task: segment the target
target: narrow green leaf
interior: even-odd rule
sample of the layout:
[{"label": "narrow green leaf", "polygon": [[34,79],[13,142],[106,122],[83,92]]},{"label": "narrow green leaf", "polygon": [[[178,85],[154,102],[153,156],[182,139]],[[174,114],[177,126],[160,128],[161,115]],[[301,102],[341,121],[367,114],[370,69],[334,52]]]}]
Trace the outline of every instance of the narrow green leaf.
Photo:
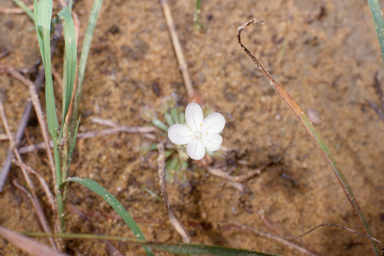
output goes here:
[{"label": "narrow green leaf", "polygon": [[93,4],[88,23],[87,29],[85,34],[83,46],[79,64],[78,73],[78,77],[76,89],[74,96],[73,105],[73,113],[70,120],[69,125],[70,129],[70,133],[73,134],[75,123],[77,118],[79,105],[84,77],[87,61],[88,56],[93,35],[93,34],[98,16],[103,0],[95,0]]},{"label": "narrow green leaf", "polygon": [[163,198],[162,198],[155,193],[149,189],[142,185],[141,184],[141,188],[147,192],[152,196],[161,201],[164,201]]},{"label": "narrow green leaf", "polygon": [[48,28],[50,29],[51,24],[52,8],[52,0],[39,0],[38,7],[38,12],[39,18],[37,21],[39,27]]},{"label": "narrow green leaf", "polygon": [[165,113],[164,116],[164,117],[166,120],[169,126],[171,126],[175,123],[174,122],[171,115],[169,113]]},{"label": "narrow green leaf", "polygon": [[152,123],[157,127],[162,130],[166,132],[168,132],[168,128],[163,122],[158,119],[154,119],[153,121],[152,119]]},{"label": "narrow green leaf", "polygon": [[172,108],[171,110],[171,114],[173,118],[175,124],[176,122],[176,124],[180,123],[179,118],[179,114],[176,108]]},{"label": "narrow green leaf", "polygon": [[370,7],[373,18],[375,25],[376,32],[379,41],[382,54],[383,61],[384,63],[384,22],[383,17],[378,0],[368,0],[369,7]]},{"label": "narrow green leaf", "polygon": [[46,103],[47,117],[48,129],[54,140],[58,139],[57,138],[58,121],[56,113],[55,101],[54,96],[52,78],[51,64],[50,47],[50,31],[52,11],[52,0],[40,0],[38,5],[36,0],[35,1],[34,5],[37,12],[37,19],[35,19],[35,25],[39,42],[40,49],[42,57],[45,70],[46,88]]},{"label": "narrow green leaf", "polygon": [[24,11],[29,17],[33,22],[34,20],[34,15],[32,11],[20,0],[14,0],[12,1],[22,9],[24,10]]},{"label": "narrow green leaf", "polygon": [[179,112],[179,120],[180,124],[185,124],[186,123],[185,120],[185,114],[181,112],[180,114]]},{"label": "narrow green leaf", "polygon": [[[110,193],[96,182],[92,180],[83,178],[75,177],[71,177],[73,178],[68,178],[66,182],[73,181],[71,182],[76,182],[90,189],[94,192],[103,197],[113,208],[125,222],[136,236],[138,240],[142,241],[146,241],[146,240],[142,232],[136,223],[120,202]],[[143,248],[146,252],[148,256],[153,256],[153,253],[151,249],[143,246]],[[60,186],[60,188],[64,187],[65,185],[63,182]]]},{"label": "narrow green leaf", "polygon": [[66,6],[58,14],[62,21],[64,31],[65,43],[65,62],[66,64],[64,68],[66,75],[66,80],[64,84],[63,93],[63,109],[62,126],[61,130],[62,130],[68,110],[70,105],[76,76],[77,54],[76,37],[74,23],[70,12]]},{"label": "narrow green leaf", "polygon": [[[69,153],[68,162],[68,166],[70,166],[73,152],[75,147],[77,134],[78,132],[79,125],[80,123],[81,118],[80,116],[77,122],[76,128],[74,132],[73,138],[72,139],[69,143]],[[69,177],[69,174],[68,175]]]},{"label": "narrow green leaf", "polygon": [[212,246],[200,244],[188,244],[180,243],[172,244],[156,242],[152,242],[140,241],[128,238],[113,236],[100,235],[86,234],[71,234],[67,233],[63,234],[50,234],[44,233],[26,232],[22,234],[33,237],[58,237],[66,239],[94,239],[114,241],[119,241],[136,244],[143,246],[147,246],[152,248],[157,249],[176,254],[185,255],[206,255],[229,256],[276,256],[276,255],[249,250],[232,248],[218,246]]},{"label": "narrow green leaf", "polygon": [[[38,41],[40,50],[42,56],[44,56],[43,37],[43,36],[39,28],[38,27],[38,22],[37,24],[38,18],[38,5],[37,0],[34,0],[34,13],[35,27],[37,34]],[[43,57],[42,59],[44,67],[45,66],[44,59]]]}]

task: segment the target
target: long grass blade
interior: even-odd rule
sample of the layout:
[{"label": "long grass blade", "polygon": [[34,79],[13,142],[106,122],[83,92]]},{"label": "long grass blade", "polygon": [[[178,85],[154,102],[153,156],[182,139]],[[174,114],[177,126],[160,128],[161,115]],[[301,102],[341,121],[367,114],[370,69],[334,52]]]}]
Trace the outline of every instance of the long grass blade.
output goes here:
[{"label": "long grass blade", "polygon": [[382,54],[383,61],[384,63],[384,22],[383,17],[378,0],[368,0],[369,7],[370,7],[373,18],[375,25],[376,32],[379,41]]},{"label": "long grass blade", "polygon": [[76,39],[75,28],[73,20],[70,12],[66,6],[59,12],[58,16],[61,18],[63,25],[65,41],[65,54],[66,64],[64,68],[66,71],[66,80],[65,85],[63,89],[63,112],[62,125],[61,130],[63,130],[63,126],[66,118],[71,101],[74,85],[76,73],[77,57],[77,52]]},{"label": "long grass blade", "polygon": [[97,20],[98,16],[103,0],[95,0],[91,11],[86,32],[79,64],[78,75],[77,85],[75,91],[73,103],[73,110],[69,124],[70,128],[70,133],[73,137],[73,132],[75,128],[75,124],[77,119],[79,104],[84,77],[88,56],[93,35]]},{"label": "long grass blade", "polygon": [[62,234],[57,234],[35,233],[30,232],[22,234],[33,237],[58,237],[66,239],[93,239],[114,241],[118,241],[136,244],[153,248],[176,254],[183,255],[206,255],[229,256],[276,256],[276,255],[254,251],[250,250],[240,249],[218,246],[212,246],[200,244],[190,244],[178,243],[174,244],[155,242],[149,242],[126,238],[122,237],[112,236],[99,235],[87,234],[72,234],[68,233]]},{"label": "long grass blade", "polygon": [[51,27],[52,5],[52,1],[46,0],[40,0],[38,4],[36,0],[34,2],[35,10],[37,10],[37,14],[34,15],[38,17],[35,19],[37,35],[39,39],[39,44],[44,66],[45,70],[46,90],[47,117],[48,123],[48,129],[55,141],[57,137],[58,121],[56,111],[52,79],[51,63],[50,54],[50,31]]},{"label": "long grass blade", "polygon": [[21,8],[29,17],[33,22],[34,20],[34,13],[20,0],[13,0],[13,2]]},{"label": "long grass blade", "polygon": [[[83,178],[74,177],[72,178],[68,178],[67,181],[60,186],[60,188],[64,187],[66,182],[76,182],[90,189],[94,192],[103,197],[113,208],[125,222],[136,236],[138,240],[142,241],[146,241],[144,235],[136,223],[131,216],[126,210],[122,204],[110,193],[96,182],[92,180]],[[146,252],[148,256],[152,256],[154,255],[151,249],[148,247],[143,246],[143,248]]]}]

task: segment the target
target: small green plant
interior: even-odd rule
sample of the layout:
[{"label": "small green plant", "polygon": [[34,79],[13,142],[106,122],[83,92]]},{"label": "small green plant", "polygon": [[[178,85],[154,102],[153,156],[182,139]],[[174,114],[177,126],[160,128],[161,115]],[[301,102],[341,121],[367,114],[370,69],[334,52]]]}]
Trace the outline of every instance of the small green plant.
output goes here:
[{"label": "small green plant", "polygon": [[[166,148],[165,152],[166,162],[165,166],[166,178],[167,182],[172,182],[176,179],[183,181],[187,181],[187,176],[186,178],[185,172],[188,167],[188,157],[185,146],[173,145]],[[163,116],[167,123],[162,122],[159,118],[155,118],[155,113],[154,113],[148,109],[144,109],[142,112],[142,116],[146,121],[150,122],[155,126],[159,128],[161,134],[165,139],[167,136],[169,127],[175,124],[185,124],[185,116],[182,108],[174,106],[176,102],[172,99],[169,99],[160,109],[160,111],[163,112]],[[148,146],[142,145],[142,153],[146,154],[150,151],[157,151],[157,143]]]},{"label": "small green plant", "polygon": [[[253,251],[212,246],[184,244],[171,244],[147,243],[143,233],[131,216],[119,201],[110,193],[96,182],[90,179],[75,177],[70,177],[69,168],[76,141],[76,136],[80,121],[78,117],[78,110],[82,85],[91,41],[102,0],[95,0],[90,17],[85,38],[77,76],[76,77],[77,57],[77,49],[74,23],[71,16],[72,1],[69,1],[69,8],[65,7],[58,14],[62,22],[65,41],[65,53],[63,73],[63,93],[62,114],[60,123],[57,115],[52,78],[50,47],[53,0],[34,0],[34,20],[41,54],[45,70],[46,86],[46,105],[48,130],[53,139],[54,149],[54,173],[55,192],[57,199],[57,215],[59,220],[57,226],[58,234],[42,234],[46,236],[68,238],[98,238],[98,236],[82,234],[64,234],[65,226],[64,219],[65,209],[63,195],[69,182],[76,182],[86,187],[102,197],[114,209],[130,228],[135,235],[136,240],[114,237],[104,237],[104,239],[111,239],[130,242],[141,245],[148,256],[154,255],[151,248],[156,248],[170,252],[188,255],[204,254],[229,255],[270,255]],[[188,165],[185,146],[176,146],[166,151],[169,177],[186,169]],[[164,117],[169,126],[177,124],[185,124],[185,116],[178,108],[172,107],[169,113],[163,108]],[[159,120],[152,118],[152,123],[164,132],[164,137],[167,137],[168,126]],[[9,232],[0,228],[0,234],[4,236]],[[149,149],[156,149],[158,145],[154,144]],[[63,148],[60,146],[64,137],[65,141]],[[36,233],[28,235],[35,236],[42,236]],[[175,104],[172,100],[168,104]]]}]

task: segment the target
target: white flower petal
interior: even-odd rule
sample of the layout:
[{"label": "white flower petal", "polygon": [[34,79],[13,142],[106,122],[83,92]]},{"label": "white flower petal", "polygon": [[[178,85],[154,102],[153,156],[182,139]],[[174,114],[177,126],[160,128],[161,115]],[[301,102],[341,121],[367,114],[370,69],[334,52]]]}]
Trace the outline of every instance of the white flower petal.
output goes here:
[{"label": "white flower petal", "polygon": [[206,132],[211,133],[218,133],[223,130],[223,129],[225,125],[225,119],[223,115],[219,113],[213,113],[209,115],[204,119],[204,120],[201,132],[205,134]]},{"label": "white flower petal", "polygon": [[205,153],[206,152],[204,147],[201,142],[201,140],[195,139],[188,143],[187,150],[187,152],[190,157],[195,160],[200,160],[204,157]]},{"label": "white flower petal", "polygon": [[204,135],[203,134],[202,141],[203,141],[202,144],[208,151],[215,151],[219,149],[221,145],[223,140],[222,136],[217,133],[210,133],[212,134]]},{"label": "white flower petal", "polygon": [[196,103],[191,103],[186,107],[185,114],[186,122],[188,125],[192,130],[193,131],[199,131],[201,128],[202,123],[203,125],[203,113],[201,107]]},{"label": "white flower petal", "polygon": [[172,142],[175,144],[182,145],[186,144],[190,142],[194,136],[193,132],[185,125],[177,124],[175,124],[168,128],[168,136],[171,142]]}]

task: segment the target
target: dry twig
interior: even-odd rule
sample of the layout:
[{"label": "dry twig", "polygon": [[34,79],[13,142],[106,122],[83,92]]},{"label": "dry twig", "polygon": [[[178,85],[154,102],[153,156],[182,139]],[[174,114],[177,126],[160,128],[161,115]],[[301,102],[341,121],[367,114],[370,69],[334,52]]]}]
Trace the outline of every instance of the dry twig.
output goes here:
[{"label": "dry twig", "polygon": [[[29,88],[31,100],[35,110],[40,126],[45,145],[46,145],[46,151],[48,158],[49,165],[52,173],[53,180],[56,180],[55,166],[51,150],[49,146],[49,140],[47,128],[44,118],[37,92],[34,83],[28,79],[22,76],[21,74],[11,67],[6,66],[0,64],[0,70],[4,70],[7,74],[19,80],[28,86]],[[58,212],[54,211],[56,221],[55,226],[55,230],[59,233],[63,232],[61,228]],[[61,239],[55,240],[58,242],[59,248],[63,248],[63,244]],[[57,191],[54,192],[57,194]]]},{"label": "dry twig", "polygon": [[248,226],[244,225],[234,222],[230,221],[231,224],[235,227],[241,230],[246,230],[250,231],[255,234],[277,242],[284,245],[285,246],[298,251],[306,255],[315,256],[317,255],[313,253],[304,248],[303,248],[284,239],[280,237],[254,229]]},{"label": "dry twig", "polygon": [[[320,150],[332,169],[339,182],[359,219],[360,222],[367,234],[367,237],[372,237],[371,231],[363,213],[362,212],[352,189],[340,168],[339,168],[335,159],[326,145],[324,141],[316,129],[310,121],[307,116],[300,107],[283,87],[273,79],[269,73],[264,68],[257,58],[241,43],[241,32],[246,27],[253,24],[262,24],[265,22],[255,19],[253,19],[238,27],[237,32],[237,36],[239,45],[250,58],[256,66],[263,74],[270,84],[279,94],[299,119],[306,129],[309,134],[315,142],[315,143]],[[372,249],[375,255],[381,255],[372,239],[368,239]]]},{"label": "dry twig", "polygon": [[[103,136],[113,134],[120,132],[131,133],[149,133],[157,131],[158,129],[154,127],[136,127],[120,126],[115,128],[102,130],[100,131],[93,131],[82,133],[78,133],[76,138],[81,139],[94,138],[92,137]],[[35,151],[35,150],[44,149],[46,148],[46,143],[44,142],[42,143],[38,143],[38,144],[21,147],[19,150],[20,153],[23,154]],[[52,149],[54,143],[50,140],[49,144]],[[64,144],[64,140],[63,138],[60,145]]]},{"label": "dry twig", "polygon": [[34,170],[29,166],[22,162],[21,161],[13,160],[12,162],[14,163],[21,168],[23,168],[29,172],[30,172],[35,175],[38,179],[47,197],[53,211],[55,211],[55,205],[54,201],[55,201],[54,197],[48,185],[44,179],[39,173]]},{"label": "dry twig", "polygon": [[[44,213],[37,197],[34,186],[27,172],[24,167],[21,167],[22,173],[31,193],[28,192],[25,188],[21,186],[16,186],[19,184],[15,184],[16,181],[13,182],[15,186],[23,191],[27,194],[31,201],[35,209],[40,221],[41,225],[43,228],[44,232],[48,233],[52,233],[47,223],[47,221]],[[4,110],[4,108],[1,99],[0,102],[0,115],[6,132],[9,138],[10,142],[10,148],[14,150],[15,155],[19,162],[22,162],[22,159],[15,146],[15,143],[13,139]],[[55,251],[57,251],[57,249],[53,239],[51,238],[49,239]]]},{"label": "dry twig", "polygon": [[[33,104],[29,99],[25,105],[23,114],[21,118],[16,132],[15,139],[15,147],[18,148],[24,133],[25,128],[29,120],[29,117],[32,110]],[[10,149],[7,154],[6,160],[3,164],[0,174],[0,192],[2,191],[10,169],[13,155],[13,151],[14,150]],[[40,69],[36,77],[34,84],[38,93],[43,83],[45,76],[44,69]],[[56,48],[58,41],[61,37],[57,36],[51,42],[51,56]],[[60,35],[61,26],[56,26],[56,33]],[[1,64],[0,66],[0,74],[1,72]],[[41,60],[38,62],[41,63]]]},{"label": "dry twig", "polygon": [[188,97],[190,99],[194,96],[194,92],[191,80],[188,71],[188,67],[184,57],[180,42],[177,35],[175,26],[167,0],[160,0],[160,1],[163,11],[165,18],[172,40],[173,46],[179,65],[180,70],[181,70],[185,86],[187,91]]},{"label": "dry twig", "polygon": [[180,221],[179,221],[170,205],[166,189],[165,172],[165,161],[164,142],[160,142],[159,144],[158,142],[158,150],[159,154],[158,159],[159,170],[158,168],[159,176],[159,180],[161,191],[163,196],[164,202],[166,206],[170,220],[172,224],[176,230],[180,235],[185,243],[191,243],[191,239],[189,235],[186,231],[185,228]]},{"label": "dry twig", "polygon": [[[23,14],[26,12],[23,9],[19,8],[12,8],[0,7],[0,13],[7,14]],[[33,5],[29,5],[28,8],[28,9],[33,10]]]}]

